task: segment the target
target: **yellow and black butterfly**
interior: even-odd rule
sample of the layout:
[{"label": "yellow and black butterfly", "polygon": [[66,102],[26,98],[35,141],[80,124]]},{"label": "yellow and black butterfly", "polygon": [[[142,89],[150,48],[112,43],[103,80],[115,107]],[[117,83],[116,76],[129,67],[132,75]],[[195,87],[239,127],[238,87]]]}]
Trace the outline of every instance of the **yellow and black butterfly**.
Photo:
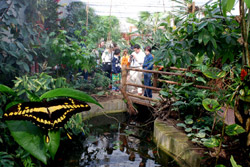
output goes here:
[{"label": "yellow and black butterfly", "polygon": [[57,99],[49,101],[41,102],[26,102],[15,105],[10,108],[4,113],[3,118],[6,120],[29,120],[36,124],[37,125],[48,130],[57,129],[55,128],[63,127],[66,122],[75,114],[83,111],[87,111],[90,110],[90,106],[86,103],[75,99],[69,98],[67,99]]}]

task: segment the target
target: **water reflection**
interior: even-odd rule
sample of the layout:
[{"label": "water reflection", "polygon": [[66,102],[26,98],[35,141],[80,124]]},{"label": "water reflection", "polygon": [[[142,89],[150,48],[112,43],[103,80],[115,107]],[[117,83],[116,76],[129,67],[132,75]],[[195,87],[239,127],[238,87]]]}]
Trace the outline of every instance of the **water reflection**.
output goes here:
[{"label": "water reflection", "polygon": [[[113,114],[112,117],[115,117],[116,119],[107,120],[107,117],[103,116],[93,118],[89,120],[88,125],[95,125],[95,127],[91,128],[89,136],[87,138],[83,137],[78,138],[81,140],[72,140],[61,144],[59,152],[56,157],[56,161],[52,162],[51,167],[79,167],[77,166],[86,167],[166,167],[178,167],[175,161],[173,161],[170,157],[158,150],[157,146],[153,143],[152,138],[153,126],[145,126],[144,124],[140,124],[134,121],[129,121],[122,116]],[[117,119],[118,120],[126,123],[117,123]]]},{"label": "water reflection", "polygon": [[155,157],[157,154],[157,148],[153,143],[151,139],[151,132],[149,126],[148,128],[137,126],[134,122],[128,126],[127,124],[114,124],[100,127],[96,127],[92,132],[90,137],[83,143],[84,151],[81,156],[80,161],[80,166],[85,167],[158,167],[162,166],[155,161]]}]

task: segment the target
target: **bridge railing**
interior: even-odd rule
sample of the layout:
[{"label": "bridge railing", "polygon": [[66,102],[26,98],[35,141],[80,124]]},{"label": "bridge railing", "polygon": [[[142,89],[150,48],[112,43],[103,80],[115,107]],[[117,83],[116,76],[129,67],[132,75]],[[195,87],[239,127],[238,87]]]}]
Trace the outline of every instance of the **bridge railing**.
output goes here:
[{"label": "bridge railing", "polygon": [[[122,72],[121,91],[126,101],[127,101],[128,107],[130,114],[132,114],[136,113],[136,109],[134,108],[133,107],[133,103],[142,104],[142,105],[151,106],[151,102],[159,102],[159,97],[158,99],[146,97],[144,96],[140,96],[136,94],[131,93],[127,91],[127,86],[141,87],[141,88],[145,89],[147,88],[152,90],[157,93],[157,92],[161,91],[162,88],[157,87],[157,86],[159,82],[164,83],[170,84],[181,85],[181,83],[179,82],[168,80],[163,79],[159,78],[159,75],[177,76],[186,77],[188,78],[184,72],[199,73],[201,73],[201,71],[196,69],[192,70],[184,68],[170,67],[171,68],[167,68],[172,71],[176,71],[178,72],[174,72],[160,71],[156,69],[162,68],[159,66],[157,67],[152,70],[147,70],[134,68],[123,66],[122,68]],[[153,85],[153,86],[138,85],[138,84],[131,83],[127,81],[127,77],[129,73],[130,70],[135,71],[141,72],[152,73],[153,75],[152,79]],[[202,85],[195,85],[193,84],[192,86],[202,89],[208,89],[212,90],[215,88],[211,87]]]}]

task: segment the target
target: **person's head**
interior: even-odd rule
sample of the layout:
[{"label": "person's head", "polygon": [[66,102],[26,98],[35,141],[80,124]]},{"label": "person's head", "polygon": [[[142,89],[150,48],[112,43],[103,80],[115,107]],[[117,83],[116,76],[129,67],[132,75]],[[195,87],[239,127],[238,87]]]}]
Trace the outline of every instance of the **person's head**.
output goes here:
[{"label": "person's head", "polygon": [[149,46],[148,45],[145,49],[145,54],[147,55],[151,53],[151,47]]},{"label": "person's head", "polygon": [[114,54],[114,55],[118,55],[119,57],[121,50],[119,49],[115,49]]},{"label": "person's head", "polygon": [[117,43],[113,42],[113,46],[114,48],[118,48],[118,47]]},{"label": "person's head", "polygon": [[140,51],[140,45],[136,44],[135,43],[133,50],[134,48],[134,51],[138,54]]},{"label": "person's head", "polygon": [[100,47],[104,47],[105,43],[106,42],[102,41],[101,40]]},{"label": "person's head", "polygon": [[125,48],[123,52],[123,56],[129,55],[128,54],[128,50],[126,49]]},{"label": "person's head", "polygon": [[113,46],[113,45],[112,41],[107,41],[106,44],[106,49],[110,50],[108,51],[111,52],[112,52]]}]

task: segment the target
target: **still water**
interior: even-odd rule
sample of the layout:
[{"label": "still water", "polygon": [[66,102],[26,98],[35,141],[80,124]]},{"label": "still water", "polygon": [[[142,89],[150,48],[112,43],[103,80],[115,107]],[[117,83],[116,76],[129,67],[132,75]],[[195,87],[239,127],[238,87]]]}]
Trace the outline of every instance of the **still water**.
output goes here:
[{"label": "still water", "polygon": [[61,162],[60,166],[71,167],[79,166],[80,167],[161,167],[165,166],[172,167],[178,167],[175,161],[174,161],[169,157],[161,152],[153,142],[152,139],[152,133],[153,129],[152,124],[144,125],[135,121],[128,121],[125,115],[114,114],[114,115],[108,117],[104,116],[93,118],[86,123],[90,125],[96,125],[89,129],[88,137],[83,139],[80,146],[73,146],[69,148],[69,152],[65,152],[65,156]]}]

